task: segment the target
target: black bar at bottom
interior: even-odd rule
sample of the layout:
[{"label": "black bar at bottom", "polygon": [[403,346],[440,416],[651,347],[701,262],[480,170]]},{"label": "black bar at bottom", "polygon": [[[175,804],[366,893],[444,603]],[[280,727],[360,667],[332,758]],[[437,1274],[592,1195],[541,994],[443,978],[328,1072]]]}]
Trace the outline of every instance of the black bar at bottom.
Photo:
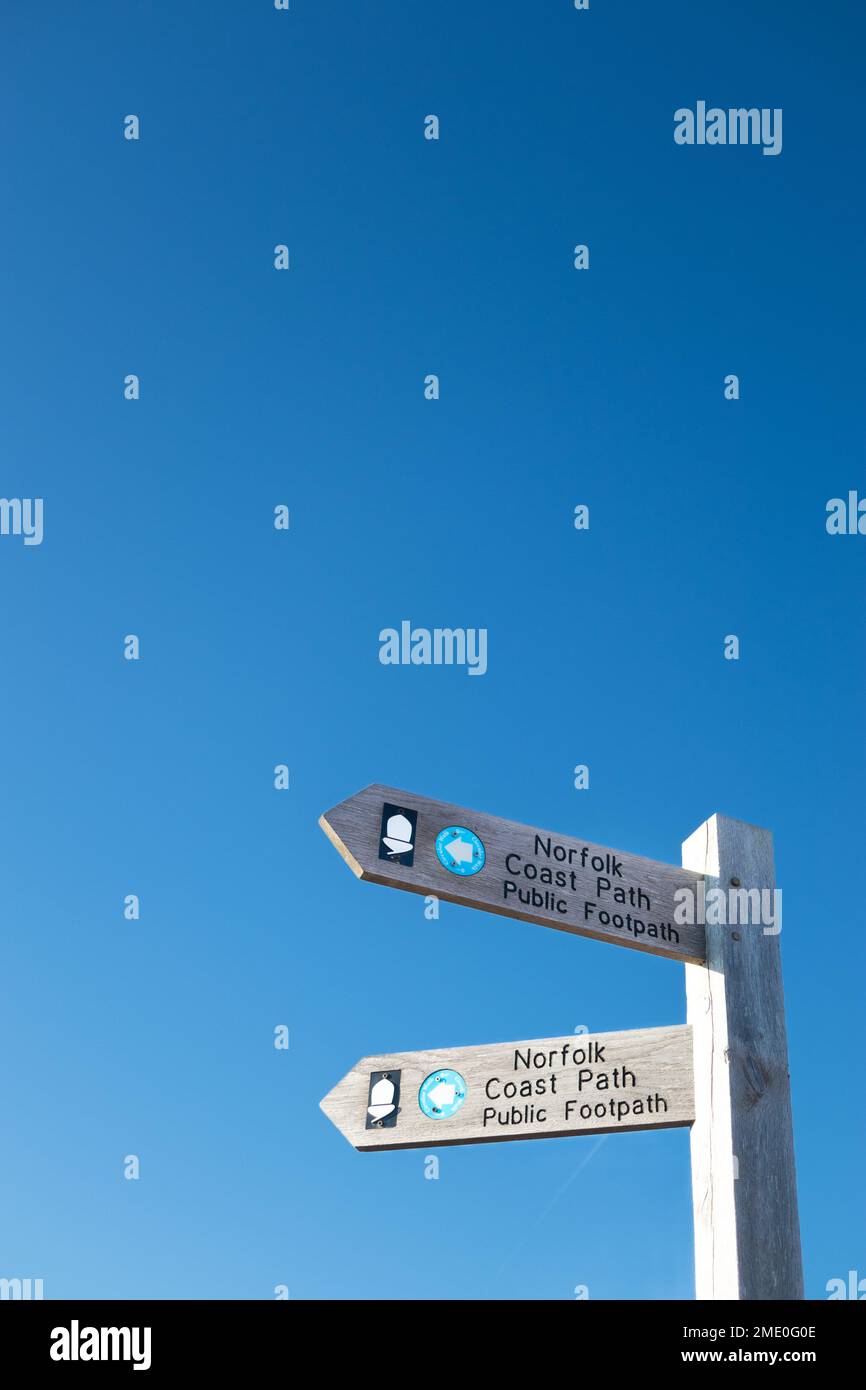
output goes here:
[{"label": "black bar at bottom", "polygon": [[153,1379],[191,1372],[197,1385],[221,1384],[236,1371],[298,1373],[305,1381],[331,1377],[343,1366],[350,1375],[361,1370],[398,1384],[439,1376],[460,1348],[460,1367],[474,1363],[489,1376],[524,1363],[536,1376],[574,1378],[578,1373],[666,1371],[674,1367],[804,1365],[824,1375],[854,1364],[866,1326],[859,1305],[842,1300],[781,1303],[616,1302],[606,1301],[528,1302],[172,1301],[82,1301],[0,1302],[0,1370],[99,1377],[101,1370]]}]

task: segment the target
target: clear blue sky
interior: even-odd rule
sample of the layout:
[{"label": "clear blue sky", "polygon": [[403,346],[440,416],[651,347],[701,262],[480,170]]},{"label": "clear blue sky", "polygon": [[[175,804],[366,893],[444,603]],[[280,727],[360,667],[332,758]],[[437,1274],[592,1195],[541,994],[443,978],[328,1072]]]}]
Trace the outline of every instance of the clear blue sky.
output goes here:
[{"label": "clear blue sky", "polygon": [[[422,899],[355,882],[317,826],[319,812],[377,780],[678,864],[681,840],[715,810],[774,828],[784,907],[783,948],[807,1293],[866,1265],[862,1187],[864,538],[826,536],[825,501],[866,485],[863,432],[862,8],[851,3],[590,3],[332,3],[211,0],[72,6],[54,1],[4,12],[2,289],[6,324],[1,375],[2,495],[45,498],[43,545],[0,536],[3,746],[0,1276],[43,1277],[46,1297],[268,1297],[284,1282],[294,1297],[551,1297],[688,1297],[694,1292],[686,1131],[440,1150],[441,1179],[424,1180],[424,1152],[356,1155],[317,1108],[319,1099],[362,1054],[684,1022],[683,969],[671,962],[446,905],[437,924],[424,921]],[[675,146],[672,113],[697,102],[784,108],[784,152]],[[419,625],[487,627],[489,672],[380,666],[377,633],[407,617]],[[574,243],[590,245],[590,272],[572,269]],[[123,401],[122,379],[140,373],[141,401]],[[125,894],[141,894],[141,921],[123,920]],[[291,531],[272,530],[275,504],[291,506]],[[126,633],[141,636],[141,661],[122,660]],[[741,637],[741,661],[722,660],[725,634]],[[423,377],[440,374],[441,400],[423,400]],[[590,790],[572,789],[574,764],[590,765]],[[579,502],[592,507],[588,534],[571,526]],[[128,113],[142,118],[138,144],[121,137]],[[723,400],[723,377],[740,375],[741,400]],[[285,242],[292,270],[273,270],[273,245]],[[271,786],[277,762],[292,770],[288,793]],[[439,143],[421,138],[428,113],[441,118]],[[140,1156],[140,1181],[123,1180],[123,1157]],[[276,1024],[291,1028],[288,1054],[271,1045]]]}]

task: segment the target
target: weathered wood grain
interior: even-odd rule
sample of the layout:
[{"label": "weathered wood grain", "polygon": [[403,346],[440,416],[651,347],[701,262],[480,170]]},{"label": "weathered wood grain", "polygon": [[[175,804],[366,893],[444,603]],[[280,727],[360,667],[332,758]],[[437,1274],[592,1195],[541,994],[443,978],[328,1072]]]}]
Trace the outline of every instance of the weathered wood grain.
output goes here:
[{"label": "weathered wood grain", "polygon": [[[321,826],[358,878],[596,939],[684,961],[705,961],[705,936],[702,924],[675,923],[675,892],[685,887],[695,894],[702,874],[587,842],[374,783],[321,816]],[[441,865],[434,850],[437,833],[452,823],[469,828],[479,836],[487,850],[485,867],[473,877],[459,878]],[[383,803],[388,802],[413,809],[418,815],[414,862],[411,867],[378,858]],[[548,888],[536,877],[526,877],[527,866],[530,874],[544,868],[567,874],[569,886]],[[549,893],[563,908],[519,900],[518,892],[533,893]],[[591,867],[591,856],[620,865],[617,873],[599,873]],[[613,890],[620,888],[637,896],[637,906],[613,900]],[[550,856],[538,851],[538,837],[550,845]],[[579,862],[585,846],[587,864]],[[610,880],[610,890],[603,890],[604,880]]]},{"label": "weathered wood grain", "polygon": [[[691,1030],[688,1025],[381,1055],[362,1058],[320,1103],[324,1112],[357,1150],[369,1151],[606,1133],[691,1125],[694,1115],[694,1098]],[[433,1119],[423,1113],[417,1100],[424,1080],[441,1069],[456,1071],[466,1082],[466,1100],[450,1118]],[[371,1073],[400,1074],[400,1106],[394,1128],[367,1128]],[[530,1097],[506,1097],[500,1093],[512,1082],[545,1087]],[[529,1052],[531,1065],[525,1067],[516,1055]],[[590,1107],[591,1115],[580,1114],[581,1105]],[[523,1119],[515,1121],[514,1108],[522,1111]],[[544,1053],[544,1065],[535,1065]]]},{"label": "weathered wood grain", "polygon": [[[696,1281],[698,1299],[802,1299],[803,1281],[793,1143],[792,1117],[779,935],[765,934],[762,925],[708,925],[706,965],[686,964],[687,1017],[695,1032],[695,1121],[691,1135]],[[717,814],[700,826],[683,845],[683,865],[707,876],[707,888],[773,889],[775,885],[772,833]]]}]

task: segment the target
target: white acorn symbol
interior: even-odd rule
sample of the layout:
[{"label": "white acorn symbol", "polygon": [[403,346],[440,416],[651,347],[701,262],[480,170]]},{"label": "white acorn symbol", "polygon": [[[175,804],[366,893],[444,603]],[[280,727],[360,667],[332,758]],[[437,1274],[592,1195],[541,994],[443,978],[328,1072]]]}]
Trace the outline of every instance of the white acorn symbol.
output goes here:
[{"label": "white acorn symbol", "polygon": [[368,1114],[375,1120],[381,1120],[395,1110],[394,1100],[395,1090],[394,1082],[387,1078],[381,1078],[372,1087],[370,1095],[370,1102],[368,1106]]},{"label": "white acorn symbol", "polygon": [[401,814],[397,814],[390,816],[386,824],[387,834],[382,838],[392,854],[396,856],[404,853],[412,849],[412,827],[409,819]]}]

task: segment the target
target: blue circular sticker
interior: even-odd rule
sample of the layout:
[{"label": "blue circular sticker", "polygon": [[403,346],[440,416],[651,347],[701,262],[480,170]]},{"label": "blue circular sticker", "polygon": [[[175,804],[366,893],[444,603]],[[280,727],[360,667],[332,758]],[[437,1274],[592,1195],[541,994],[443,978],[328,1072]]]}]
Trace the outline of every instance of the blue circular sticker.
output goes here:
[{"label": "blue circular sticker", "polygon": [[484,866],[486,858],[485,848],[479,837],[470,829],[460,826],[449,826],[438,832],[435,844],[437,857],[444,868],[451,872],[460,876],[470,876],[479,872]]},{"label": "blue circular sticker", "polygon": [[457,1071],[449,1069],[441,1069],[430,1074],[422,1084],[419,1093],[419,1107],[426,1116],[432,1119],[447,1119],[458,1111],[466,1099],[467,1089],[465,1080]]}]

